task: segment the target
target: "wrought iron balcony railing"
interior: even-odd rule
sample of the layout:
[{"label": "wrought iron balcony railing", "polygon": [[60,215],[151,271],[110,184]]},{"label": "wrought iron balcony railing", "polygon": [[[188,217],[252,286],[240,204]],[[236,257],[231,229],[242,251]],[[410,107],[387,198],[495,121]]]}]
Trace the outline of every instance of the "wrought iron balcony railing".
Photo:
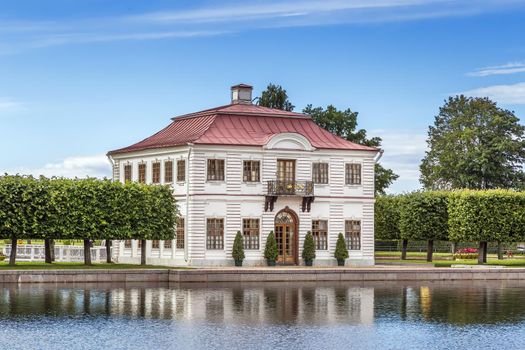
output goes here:
[{"label": "wrought iron balcony railing", "polygon": [[282,195],[309,197],[314,196],[314,185],[312,181],[300,181],[278,180],[272,180],[268,182],[268,187],[267,194],[270,196],[284,196]]}]

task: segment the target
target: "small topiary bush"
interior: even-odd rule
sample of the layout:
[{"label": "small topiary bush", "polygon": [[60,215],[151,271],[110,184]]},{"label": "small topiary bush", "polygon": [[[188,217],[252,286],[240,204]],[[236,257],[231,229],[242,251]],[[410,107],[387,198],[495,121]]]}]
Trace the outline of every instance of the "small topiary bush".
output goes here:
[{"label": "small topiary bush", "polygon": [[233,245],[232,253],[232,257],[237,261],[241,261],[245,259],[245,256],[243,244],[243,239],[242,235],[240,231],[237,231],[237,232]]},{"label": "small topiary bush", "polygon": [[278,257],[278,253],[277,244],[274,233],[275,232],[271,231],[268,236],[267,239],[264,254],[266,260],[275,262],[276,261]]},{"label": "small topiary bush", "polygon": [[315,248],[315,244],[312,233],[309,230],[307,234],[305,237],[302,255],[302,257],[305,261],[307,264],[312,262],[315,258],[316,257]]},{"label": "small topiary bush", "polygon": [[6,257],[1,251],[0,253],[0,262],[4,261],[6,258]]},{"label": "small topiary bush", "polygon": [[348,248],[347,250],[345,239],[342,233],[339,233],[338,238],[336,243],[336,247],[335,251],[334,256],[338,261],[343,260],[343,261],[349,257]]}]

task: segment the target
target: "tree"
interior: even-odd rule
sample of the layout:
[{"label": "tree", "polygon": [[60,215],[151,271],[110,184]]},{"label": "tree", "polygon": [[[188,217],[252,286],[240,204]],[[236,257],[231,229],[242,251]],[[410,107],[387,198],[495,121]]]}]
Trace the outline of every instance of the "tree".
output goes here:
[{"label": "tree", "polygon": [[[376,198],[375,208],[374,212],[375,218],[375,239],[390,240],[401,240],[400,221],[402,195],[383,195]],[[408,243],[408,239],[404,238],[402,241],[402,248],[401,259],[406,260],[406,255]]]},{"label": "tree", "polygon": [[304,240],[302,256],[305,261],[305,262],[308,266],[314,260],[316,256],[315,249],[315,244],[312,233],[309,230],[306,235]]},{"label": "tree", "polygon": [[277,260],[278,256],[277,242],[276,241],[275,236],[273,231],[271,231],[268,236],[266,242],[265,250],[264,253],[264,257],[267,259],[268,263],[274,262]]},{"label": "tree", "polygon": [[342,233],[339,233],[338,238],[336,242],[336,248],[334,253],[334,257],[338,260],[338,264],[342,259],[344,265],[344,260],[348,258],[349,257],[348,248],[347,250],[345,239]]},{"label": "tree", "polygon": [[257,104],[261,106],[288,111],[293,111],[294,107],[288,99],[287,92],[279,85],[275,85],[271,83],[267,86],[265,91],[262,92],[260,97],[257,97]]},{"label": "tree", "polygon": [[489,190],[483,191],[464,190],[453,192],[450,197],[448,206],[449,216],[449,238],[456,241],[479,241],[478,263],[486,263],[487,247],[487,242],[510,242],[523,241],[525,234],[525,193],[506,190]]},{"label": "tree", "polygon": [[[327,108],[319,107],[314,108],[311,104],[303,109],[303,113],[310,115],[316,124],[334,134],[352,142],[373,147],[380,147],[382,140],[378,137],[367,138],[366,130],[362,129],[357,129],[358,124],[357,121],[358,112],[354,112],[349,108],[343,111],[338,109],[332,105],[327,106]],[[386,190],[399,176],[390,169],[385,168],[379,164],[375,164],[375,188],[376,194],[385,194]]]},{"label": "tree", "polygon": [[242,266],[242,262],[245,258],[244,248],[243,243],[243,239],[242,235],[240,231],[237,231],[237,233],[234,240],[232,251],[232,257],[234,258],[236,267],[239,261]]},{"label": "tree", "polygon": [[413,240],[427,240],[428,244],[427,249],[427,261],[431,262],[433,255],[433,244],[434,240],[448,240],[448,192],[414,192],[406,195],[402,201],[400,216],[400,230],[402,239]]},{"label": "tree", "polygon": [[525,175],[523,167],[525,160],[525,127],[519,123],[519,119],[511,111],[499,108],[496,103],[487,98],[474,98],[461,95],[449,98],[439,110],[439,114],[435,118],[434,125],[429,128],[427,143],[429,148],[420,166],[421,174],[420,181],[426,189],[460,189],[523,188],[525,181]]}]

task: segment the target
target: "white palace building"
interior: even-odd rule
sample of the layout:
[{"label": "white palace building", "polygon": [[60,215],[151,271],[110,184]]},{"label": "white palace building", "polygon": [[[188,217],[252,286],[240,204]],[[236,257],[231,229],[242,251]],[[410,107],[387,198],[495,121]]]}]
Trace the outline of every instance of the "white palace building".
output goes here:
[{"label": "white palace building", "polygon": [[[108,156],[113,165],[113,178],[119,181],[136,181],[155,184],[170,184],[178,204],[181,218],[177,226],[175,239],[171,241],[147,241],[148,263],[178,266],[226,266],[234,263],[231,253],[235,235],[239,231],[243,234],[246,258],[244,265],[265,265],[264,252],[266,239],[270,231],[275,232],[279,254],[278,263],[299,265],[304,263],[300,257],[305,235],[309,230],[313,234],[317,251],[314,265],[336,265],[334,253],[338,233],[344,234],[349,252],[348,265],[374,265],[374,166],[380,155],[379,149],[353,143],[334,135],[318,126],[308,115],[263,107],[252,104],[252,86],[242,84],[231,87],[231,104],[175,117],[169,125],[155,134],[133,145],[109,152]],[[138,262],[140,258],[140,241],[116,241],[114,254],[118,262]]]}]

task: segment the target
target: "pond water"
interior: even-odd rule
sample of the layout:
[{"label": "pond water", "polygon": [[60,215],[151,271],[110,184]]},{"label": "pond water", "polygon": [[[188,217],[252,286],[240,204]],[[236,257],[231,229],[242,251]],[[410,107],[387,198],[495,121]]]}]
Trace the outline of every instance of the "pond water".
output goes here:
[{"label": "pond water", "polygon": [[0,346],[8,349],[251,349],[457,349],[491,349],[495,348],[516,349],[523,348],[525,341],[525,282],[481,282],[422,282],[412,283],[386,282],[376,283],[234,284],[192,285],[154,284],[0,285]]}]

